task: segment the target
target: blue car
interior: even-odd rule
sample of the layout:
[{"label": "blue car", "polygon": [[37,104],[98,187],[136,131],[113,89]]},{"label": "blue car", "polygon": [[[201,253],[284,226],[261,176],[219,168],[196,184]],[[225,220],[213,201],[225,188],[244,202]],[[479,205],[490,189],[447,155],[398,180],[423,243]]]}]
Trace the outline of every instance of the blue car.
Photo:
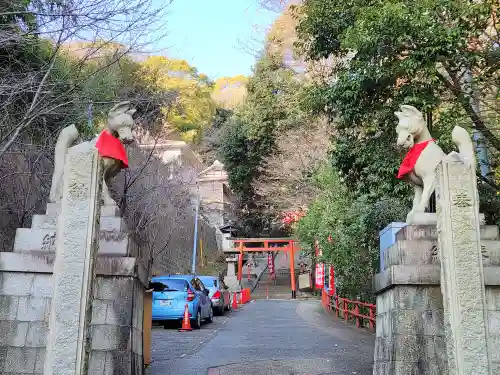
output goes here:
[{"label": "blue car", "polygon": [[160,276],[152,278],[151,282],[154,286],[153,296],[152,317],[153,321],[159,322],[164,324],[168,321],[181,321],[183,318],[186,304],[187,304],[192,327],[198,329],[201,327],[202,321],[213,322],[213,311],[212,302],[209,296],[209,291],[203,284],[199,278],[191,275],[175,275],[173,276]]}]

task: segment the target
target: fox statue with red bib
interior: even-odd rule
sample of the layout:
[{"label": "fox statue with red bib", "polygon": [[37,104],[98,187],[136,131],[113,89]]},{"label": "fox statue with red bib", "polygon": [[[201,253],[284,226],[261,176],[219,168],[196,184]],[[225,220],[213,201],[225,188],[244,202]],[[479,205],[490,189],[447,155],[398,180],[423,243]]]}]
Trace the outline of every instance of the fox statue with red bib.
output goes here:
[{"label": "fox statue with red bib", "polygon": [[[128,161],[126,152],[123,144],[127,144],[133,142],[134,138],[132,133],[132,129],[134,124],[133,115],[136,111],[127,100],[116,104],[108,113],[107,126],[100,135],[87,143],[89,147],[95,147],[104,161],[104,181],[102,194],[105,205],[114,205],[115,203],[111,198],[105,182],[119,173],[121,169],[128,167]],[[77,129],[74,124],[65,128],[60,132],[55,149],[55,163],[49,200],[56,203],[62,199],[62,186],[65,160],[68,150],[77,139],[79,134]]]},{"label": "fox statue with red bib", "polygon": [[[428,129],[422,113],[414,107],[409,105],[402,105],[399,112],[394,112],[399,120],[396,130],[398,136],[397,143],[398,146],[409,150],[400,167],[397,177],[408,181],[414,187],[414,197],[412,210],[408,213],[406,221],[409,224],[420,224],[414,221],[416,213],[423,213],[428,207],[431,195],[435,191],[436,179],[436,174],[435,169],[441,161],[446,155],[432,137]],[[469,134],[463,127],[455,126],[452,132],[452,140],[458,148],[460,157],[464,163],[475,166],[475,161],[473,145]]]}]

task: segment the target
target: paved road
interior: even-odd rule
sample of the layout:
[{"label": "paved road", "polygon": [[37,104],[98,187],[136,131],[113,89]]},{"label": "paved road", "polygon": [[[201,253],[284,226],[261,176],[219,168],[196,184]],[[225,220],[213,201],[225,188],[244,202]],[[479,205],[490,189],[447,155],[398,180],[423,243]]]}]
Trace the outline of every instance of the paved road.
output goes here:
[{"label": "paved road", "polygon": [[372,368],[374,335],[333,319],[324,314],[318,301],[290,301],[260,300],[248,304],[236,311],[217,318],[212,324],[204,325],[201,330],[181,334],[175,329],[156,328],[153,332],[152,352],[153,362],[148,372],[152,375],[347,375],[351,374],[364,375],[372,375]]}]

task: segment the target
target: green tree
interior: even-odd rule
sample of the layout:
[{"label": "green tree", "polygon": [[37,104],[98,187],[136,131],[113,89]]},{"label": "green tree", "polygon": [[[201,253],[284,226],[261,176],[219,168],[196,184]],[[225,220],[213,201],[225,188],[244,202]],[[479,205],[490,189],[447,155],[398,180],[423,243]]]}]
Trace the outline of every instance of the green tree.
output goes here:
[{"label": "green tree", "polygon": [[312,94],[314,108],[326,108],[339,119],[337,127],[357,135],[378,136],[379,132],[392,131],[394,120],[393,112],[401,103],[412,104],[425,111],[437,110],[444,129],[451,125],[444,120],[450,120],[471,126],[481,131],[492,146],[500,150],[500,141],[488,127],[498,122],[499,107],[497,99],[498,91],[498,38],[494,25],[499,5],[489,0],[473,2],[463,0],[395,1],[360,2],[356,0],[323,2],[319,0],[306,0],[301,10],[304,15],[298,27],[302,47],[312,60],[332,56],[346,61],[335,72],[335,84],[327,87],[315,87]]},{"label": "green tree", "polygon": [[159,56],[152,56],[142,63],[141,71],[143,75],[143,79],[147,84],[148,88],[154,91],[176,91],[178,96],[175,106],[164,113],[165,121],[165,126],[170,127],[180,133],[184,140],[191,142],[198,142],[201,138],[203,132],[210,124],[215,111],[215,104],[211,98],[212,84],[208,79],[206,75],[199,74],[196,68],[191,66],[184,60],[174,60]]},{"label": "green tree", "polygon": [[313,182],[321,191],[316,200],[309,208],[306,216],[298,222],[297,234],[301,242],[303,249],[311,249],[311,254],[314,255],[312,246],[317,239],[323,254],[320,260],[335,266],[338,293],[343,297],[370,301],[374,299],[372,291],[372,277],[378,269],[379,259],[378,232],[390,221],[403,219],[409,207],[407,203],[396,198],[381,198],[375,203],[366,196],[356,197],[347,187],[339,173],[330,166],[324,166],[315,176]]},{"label": "green tree", "polygon": [[248,218],[246,227],[250,228],[247,232],[257,234],[264,228],[270,230],[271,216],[276,216],[265,199],[257,194],[254,185],[256,178],[262,174],[266,166],[266,157],[273,153],[277,134],[300,124],[304,121],[305,115],[300,109],[301,93],[301,84],[294,79],[295,73],[284,65],[282,58],[278,55],[265,56],[258,61],[254,69],[254,75],[248,80],[246,99],[240,107],[235,108],[233,117],[224,124],[219,155],[228,172],[231,188],[239,197],[242,215]]}]

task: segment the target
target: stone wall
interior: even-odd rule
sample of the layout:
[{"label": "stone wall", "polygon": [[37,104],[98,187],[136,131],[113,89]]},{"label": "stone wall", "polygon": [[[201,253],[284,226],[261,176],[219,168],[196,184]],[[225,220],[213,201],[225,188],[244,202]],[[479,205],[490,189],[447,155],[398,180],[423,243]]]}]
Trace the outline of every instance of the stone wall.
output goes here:
[{"label": "stone wall", "polygon": [[[0,375],[43,374],[43,370],[52,292],[52,271],[53,255],[47,254],[0,253]],[[91,325],[92,338],[89,375],[113,375],[130,374],[139,375],[143,374],[142,344],[143,298],[147,278],[143,269],[139,266],[134,258],[124,258],[100,256],[97,261],[97,277],[95,283]]]},{"label": "stone wall", "polygon": [[[446,355],[444,335],[443,309],[441,293],[439,286],[416,286],[405,285],[388,290],[377,298],[376,343],[374,374],[443,374],[446,367]],[[419,361],[413,359],[419,357]]]},{"label": "stone wall", "polygon": [[96,281],[96,290],[93,301],[91,327],[92,325],[92,340],[89,370],[89,375],[142,374],[143,360],[142,336],[143,316],[144,287],[140,281],[131,277],[98,277]]},{"label": "stone wall", "polygon": [[43,369],[50,311],[50,304],[52,292],[51,274],[1,272],[0,278],[0,374],[43,374]]}]

